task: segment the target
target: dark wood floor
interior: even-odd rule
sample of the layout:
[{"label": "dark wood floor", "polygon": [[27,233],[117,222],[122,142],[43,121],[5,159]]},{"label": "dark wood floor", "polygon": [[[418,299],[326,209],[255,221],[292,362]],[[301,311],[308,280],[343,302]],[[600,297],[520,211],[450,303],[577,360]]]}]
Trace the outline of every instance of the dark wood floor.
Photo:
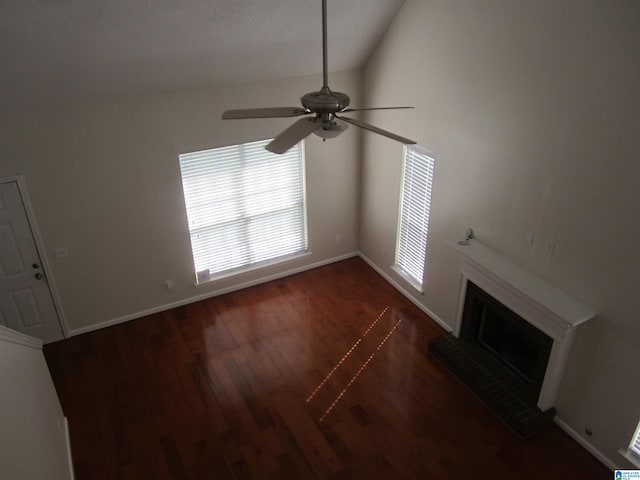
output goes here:
[{"label": "dark wood floor", "polygon": [[68,421],[77,480],[92,479],[347,479],[461,479],[610,479],[611,473],[555,425],[525,441],[516,436],[427,351],[427,340],[444,332],[359,259],[351,259],[290,277],[45,346],[45,354]]}]

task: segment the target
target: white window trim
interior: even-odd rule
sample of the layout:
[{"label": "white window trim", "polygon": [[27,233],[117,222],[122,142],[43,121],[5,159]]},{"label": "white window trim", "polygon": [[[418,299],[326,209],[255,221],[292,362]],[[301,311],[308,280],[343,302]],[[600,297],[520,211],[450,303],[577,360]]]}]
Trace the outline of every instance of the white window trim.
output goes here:
[{"label": "white window trim", "polygon": [[306,251],[278,257],[275,259],[265,261],[252,264],[246,267],[242,267],[222,273],[218,275],[212,276],[208,280],[196,281],[193,285],[197,288],[204,287],[214,282],[259,270],[272,266],[278,265],[312,255],[311,250],[306,250]]},{"label": "white window trim", "polygon": [[400,266],[395,264],[390,267],[402,278],[421,294],[424,294],[423,284],[418,282]]},{"label": "white window trim", "polygon": [[[398,220],[396,240],[396,247],[394,259],[394,263],[391,267],[395,272],[421,294],[425,293],[423,288],[425,269],[424,262],[426,262],[427,240],[425,238],[425,245],[423,262],[422,277],[421,279],[416,278],[405,269],[398,261],[401,246],[402,228],[402,219],[403,201],[405,190],[407,156],[410,150],[414,150],[418,155],[425,156],[429,159],[430,166],[426,167],[430,170],[432,180],[435,167],[435,157],[425,149],[415,145],[408,146],[406,144],[403,149],[402,182],[400,203],[398,213]],[[428,209],[426,215],[426,232],[428,233],[432,193],[433,185],[431,184],[427,194]]]}]

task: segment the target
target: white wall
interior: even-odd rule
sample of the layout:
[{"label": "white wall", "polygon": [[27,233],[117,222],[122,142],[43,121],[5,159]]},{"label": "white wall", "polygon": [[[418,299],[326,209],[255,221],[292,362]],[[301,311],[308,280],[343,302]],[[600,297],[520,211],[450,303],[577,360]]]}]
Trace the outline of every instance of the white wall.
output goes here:
[{"label": "white wall", "polygon": [[[357,179],[359,136],[353,127],[333,141],[324,143],[313,134],[306,143],[309,241],[311,255],[281,266],[216,282],[196,289],[182,190],[178,158],[181,153],[275,136],[296,119],[221,121],[220,116],[225,109],[267,106],[297,106],[302,94],[320,89],[322,82],[320,75],[206,90],[201,90],[93,104],[71,105],[59,109],[0,118],[0,176],[24,175],[52,269],[51,276],[59,292],[65,317],[72,334],[133,317],[142,313],[273,275],[325,261],[357,250]],[[336,90],[350,92],[354,104],[359,103],[360,75],[355,72],[331,75],[332,85]],[[69,254],[67,258],[54,258],[53,249],[65,245]],[[171,279],[175,290],[165,291],[163,281]]]},{"label": "white wall", "polygon": [[6,479],[35,479],[68,480],[74,477],[70,465],[65,419],[41,349],[41,342],[0,326],[0,408],[0,422],[2,434],[0,436],[0,477]]},{"label": "white wall", "polygon": [[[548,0],[532,2],[505,0],[408,0],[364,71],[365,105],[416,105],[413,111],[371,113],[366,119],[381,127],[412,137],[437,157],[424,293],[414,298],[447,324],[453,326],[459,277],[459,258],[445,242],[460,238],[467,227],[473,227],[477,238],[598,312],[597,319],[579,328],[557,403],[559,418],[617,465],[625,463],[616,450],[626,446],[640,417],[640,384],[636,368],[640,349],[640,299],[638,295],[640,223],[640,168],[638,153],[640,149],[640,4],[631,0]],[[390,268],[394,254],[398,204],[401,146],[365,134],[363,148],[360,248],[363,253],[388,275],[410,289]],[[555,255],[544,254],[546,241],[555,242]],[[536,233],[533,246],[525,241],[527,230]],[[594,433],[590,438],[584,434],[586,427]]]}]

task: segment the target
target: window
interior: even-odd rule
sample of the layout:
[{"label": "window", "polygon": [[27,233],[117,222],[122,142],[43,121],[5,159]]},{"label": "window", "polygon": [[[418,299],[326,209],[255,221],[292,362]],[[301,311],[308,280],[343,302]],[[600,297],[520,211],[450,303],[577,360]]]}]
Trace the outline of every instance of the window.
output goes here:
[{"label": "window", "polygon": [[195,270],[199,284],[214,277],[252,268],[260,263],[307,251],[304,158],[303,141],[283,155],[272,154],[263,147],[271,140],[265,140],[179,155],[179,157]]},{"label": "window", "polygon": [[632,453],[633,453],[640,458],[640,424],[639,424],[636,430],[636,432],[633,440],[629,448]]},{"label": "window", "polygon": [[619,453],[632,463],[638,468],[640,468],[640,423],[636,426],[636,430],[628,447],[624,449],[619,450]]},{"label": "window", "polygon": [[404,146],[404,153],[398,234],[394,269],[417,289],[422,291],[426,252],[432,187],[434,168],[434,159],[421,148],[414,146]]},{"label": "window", "polygon": [[640,423],[639,423],[634,434],[634,436],[629,445],[627,458],[633,463],[640,468]]}]

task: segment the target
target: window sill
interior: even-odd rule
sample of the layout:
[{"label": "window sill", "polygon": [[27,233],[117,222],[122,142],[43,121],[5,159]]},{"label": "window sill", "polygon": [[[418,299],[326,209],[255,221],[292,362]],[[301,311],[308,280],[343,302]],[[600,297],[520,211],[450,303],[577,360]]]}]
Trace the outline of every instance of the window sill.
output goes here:
[{"label": "window sill", "polygon": [[424,292],[422,284],[418,282],[405,272],[402,268],[397,265],[392,265],[391,267],[393,271],[395,271],[401,278],[407,282],[422,295]]},{"label": "window sill", "polygon": [[630,450],[621,449],[617,452],[624,457],[639,469],[640,469],[640,457],[630,451]]},{"label": "window sill", "polygon": [[275,259],[257,263],[244,267],[225,272],[212,276],[206,280],[194,283],[195,288],[205,287],[215,282],[255,271],[272,266],[281,264],[313,254],[309,251],[305,251],[284,256]]}]

